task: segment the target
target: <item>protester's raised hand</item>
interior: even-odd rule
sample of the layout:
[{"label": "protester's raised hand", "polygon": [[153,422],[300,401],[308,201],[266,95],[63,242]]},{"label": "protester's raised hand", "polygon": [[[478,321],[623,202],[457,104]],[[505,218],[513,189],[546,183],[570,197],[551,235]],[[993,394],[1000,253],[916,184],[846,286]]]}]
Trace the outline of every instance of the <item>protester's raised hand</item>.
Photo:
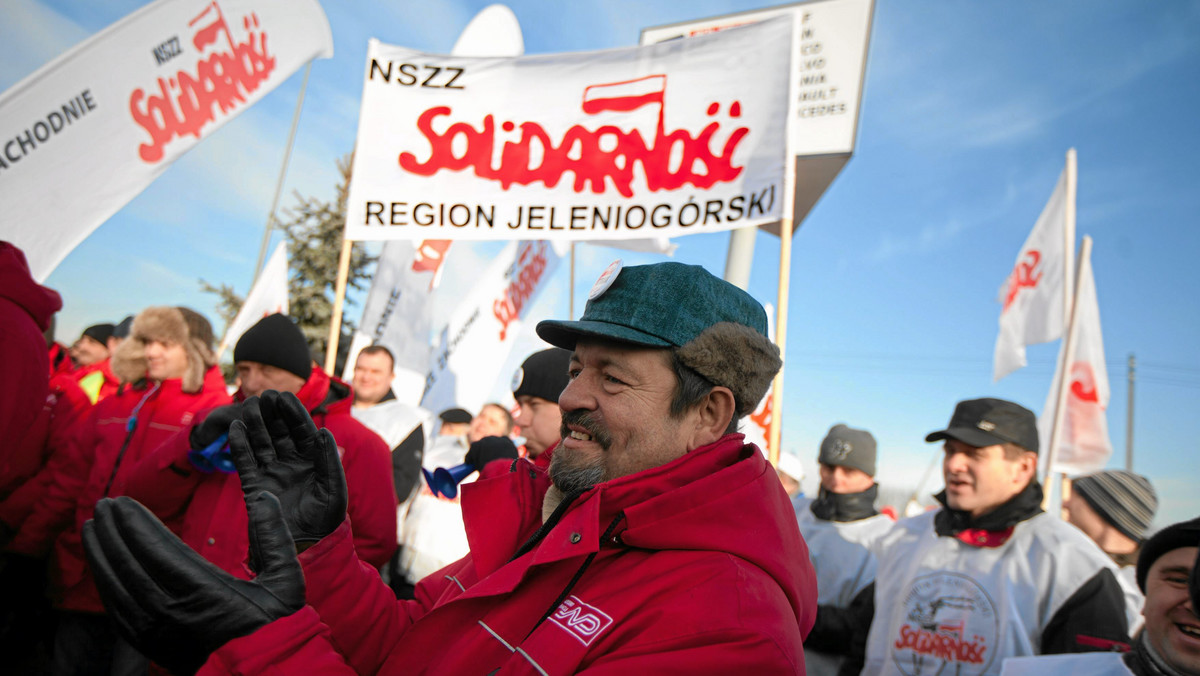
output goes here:
[{"label": "protester's raised hand", "polygon": [[105,498],[97,502],[94,519],[85,523],[82,532],[83,546],[102,600],[120,635],[146,656],[175,673],[195,674],[212,652],[229,641],[247,635],[273,621],[299,611],[305,604],[304,578],[277,499],[268,493],[261,493],[248,500],[250,557],[258,577],[250,581],[235,578],[206,560],[176,537],[142,505],[129,497]]},{"label": "protester's raised hand", "polygon": [[200,450],[213,443],[222,436],[227,434],[231,423],[240,418],[241,410],[241,404],[231,404],[215,408],[208,412],[202,421],[193,428],[189,435],[189,442],[191,449]]},{"label": "protester's raised hand", "polygon": [[313,543],[333,532],[345,518],[348,498],[344,474],[332,434],[326,429],[318,430],[305,408],[294,394],[267,391],[260,397],[250,397],[243,405],[242,420],[231,424],[229,436],[230,449],[242,483],[244,493],[247,497],[266,490],[279,498],[287,525],[296,543]]}]

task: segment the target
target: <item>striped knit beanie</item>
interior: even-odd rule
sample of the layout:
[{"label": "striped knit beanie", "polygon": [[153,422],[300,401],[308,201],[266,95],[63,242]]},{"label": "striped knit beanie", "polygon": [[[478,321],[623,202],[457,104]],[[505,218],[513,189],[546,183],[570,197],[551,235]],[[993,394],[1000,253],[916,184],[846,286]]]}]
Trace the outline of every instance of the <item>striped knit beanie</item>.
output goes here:
[{"label": "striped knit beanie", "polygon": [[1121,470],[1112,470],[1097,473],[1074,480],[1073,488],[1099,516],[1129,538],[1140,543],[1151,523],[1158,505],[1156,493],[1150,482],[1143,476]]}]

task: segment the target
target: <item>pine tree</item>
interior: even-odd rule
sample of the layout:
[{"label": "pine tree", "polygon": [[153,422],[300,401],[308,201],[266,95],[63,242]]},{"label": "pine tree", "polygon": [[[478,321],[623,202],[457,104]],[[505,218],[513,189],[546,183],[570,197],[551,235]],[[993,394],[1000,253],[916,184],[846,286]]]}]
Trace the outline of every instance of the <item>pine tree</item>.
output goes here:
[{"label": "pine tree", "polygon": [[[325,201],[295,193],[296,206],[283,209],[285,219],[279,226],[287,240],[289,276],[289,313],[305,334],[311,351],[319,364],[323,364],[328,342],[339,258],[341,251],[352,159],[352,154],[337,161],[340,180],[335,187],[336,195],[334,201]],[[347,289],[362,290],[370,277],[366,270],[376,258],[369,256],[361,242],[355,242],[352,247]],[[244,300],[227,285],[214,286],[201,279],[202,290],[219,296],[217,312],[229,325]],[[336,371],[340,372],[348,353],[350,340],[356,325],[347,319],[347,306],[357,304],[348,297],[344,303]]]}]

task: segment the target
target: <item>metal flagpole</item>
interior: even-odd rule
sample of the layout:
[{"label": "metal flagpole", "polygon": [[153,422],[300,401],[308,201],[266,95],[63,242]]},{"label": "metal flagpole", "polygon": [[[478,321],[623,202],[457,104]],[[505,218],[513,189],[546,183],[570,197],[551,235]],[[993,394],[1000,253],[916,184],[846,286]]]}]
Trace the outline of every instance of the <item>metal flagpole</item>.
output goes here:
[{"label": "metal flagpole", "polygon": [[1126,437],[1126,470],[1132,473],[1133,469],[1134,423],[1134,391],[1136,367],[1134,354],[1130,353],[1128,360],[1128,385],[1127,408]]},{"label": "metal flagpole", "polygon": [[299,92],[287,141],[283,160],[278,177],[271,208],[269,212],[260,249],[251,284],[251,289],[261,273],[272,230],[275,229],[277,208],[290,159],[291,152],[305,96],[312,63],[311,59],[306,65],[301,87]]}]

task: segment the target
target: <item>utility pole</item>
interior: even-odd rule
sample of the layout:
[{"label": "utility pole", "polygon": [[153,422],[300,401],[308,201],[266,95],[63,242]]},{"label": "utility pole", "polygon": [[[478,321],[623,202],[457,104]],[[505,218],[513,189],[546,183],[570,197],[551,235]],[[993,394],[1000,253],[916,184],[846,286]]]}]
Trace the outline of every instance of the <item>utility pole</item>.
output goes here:
[{"label": "utility pole", "polygon": [[1127,407],[1126,436],[1126,471],[1133,472],[1134,406],[1135,364],[1135,355],[1130,353],[1128,359],[1128,384]]}]

